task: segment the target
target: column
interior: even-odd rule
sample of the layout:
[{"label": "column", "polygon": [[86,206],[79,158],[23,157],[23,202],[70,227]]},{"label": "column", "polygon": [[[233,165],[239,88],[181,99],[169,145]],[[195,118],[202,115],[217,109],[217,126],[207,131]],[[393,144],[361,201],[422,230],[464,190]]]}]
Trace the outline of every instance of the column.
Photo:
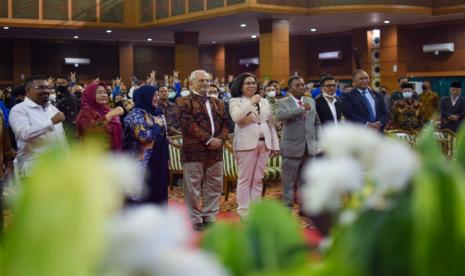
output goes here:
[{"label": "column", "polygon": [[178,32],[174,33],[175,43],[175,70],[179,71],[180,79],[188,77],[191,72],[197,69],[201,69],[199,59],[199,32]]},{"label": "column", "polygon": [[406,75],[406,61],[402,45],[402,33],[397,26],[388,26],[380,28],[381,34],[380,56],[381,74],[381,83],[387,86],[389,91],[393,91],[397,89],[398,84],[397,79]]},{"label": "column", "polygon": [[15,40],[14,45],[14,51],[13,68],[14,74],[13,78],[15,86],[19,85],[23,83],[25,79],[31,75],[31,55],[30,42],[26,40]]},{"label": "column", "polygon": [[283,19],[275,19],[269,18],[259,20],[259,24],[260,36],[259,41],[260,47],[260,65],[259,65],[261,77],[263,79],[287,80],[290,74],[289,47],[289,20]]},{"label": "column", "polygon": [[296,73],[305,79],[309,78],[308,77],[308,71],[309,69],[308,58],[306,46],[307,46],[306,39],[307,37],[303,35],[296,35],[290,37],[290,74],[293,75]]},{"label": "column", "polygon": [[120,42],[119,45],[119,76],[126,86],[128,90],[129,89],[131,85],[131,78],[134,74],[134,48],[132,43],[128,42]]},{"label": "column", "polygon": [[224,45],[215,45],[213,51],[213,65],[214,71],[212,72],[214,76],[219,78],[224,77],[226,78],[225,73],[225,49]]}]

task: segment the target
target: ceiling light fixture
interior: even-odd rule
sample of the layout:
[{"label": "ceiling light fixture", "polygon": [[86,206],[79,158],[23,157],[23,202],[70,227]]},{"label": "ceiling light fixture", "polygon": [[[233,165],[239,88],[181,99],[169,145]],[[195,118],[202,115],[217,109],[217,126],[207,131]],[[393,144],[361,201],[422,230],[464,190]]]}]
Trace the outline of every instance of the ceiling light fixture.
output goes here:
[{"label": "ceiling light fixture", "polygon": [[107,33],[112,33],[112,30],[111,29],[107,29],[106,32]]},{"label": "ceiling light fixture", "polygon": [[390,21],[389,20],[385,20],[384,23],[386,24],[390,24]]},{"label": "ceiling light fixture", "polygon": [[151,42],[152,40],[152,38],[147,38],[147,41]]},{"label": "ceiling light fixture", "polygon": [[80,37],[76,35],[72,38],[77,39]]},{"label": "ceiling light fixture", "polygon": [[310,31],[312,32],[316,32],[318,30],[315,28],[311,28]]},{"label": "ceiling light fixture", "polygon": [[251,35],[252,40],[253,39],[256,39],[257,37],[257,35]]},{"label": "ceiling light fixture", "polygon": [[8,26],[4,26],[3,28],[4,30],[8,30],[10,28]]},{"label": "ceiling light fixture", "polygon": [[247,25],[243,23],[239,25],[241,26],[239,27],[245,28]]}]

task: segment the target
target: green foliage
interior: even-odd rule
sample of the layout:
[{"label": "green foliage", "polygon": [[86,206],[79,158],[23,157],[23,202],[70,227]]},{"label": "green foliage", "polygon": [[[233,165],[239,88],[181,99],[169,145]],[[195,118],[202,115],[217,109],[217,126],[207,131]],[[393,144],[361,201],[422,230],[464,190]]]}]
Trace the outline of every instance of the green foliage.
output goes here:
[{"label": "green foliage", "polygon": [[218,224],[205,234],[201,247],[214,253],[233,275],[273,275],[270,273],[279,273],[288,272],[299,269],[307,264],[308,260],[308,249],[305,244],[304,238],[298,222],[287,209],[278,202],[265,200],[252,207],[250,213],[249,222],[244,225],[232,225]]}]

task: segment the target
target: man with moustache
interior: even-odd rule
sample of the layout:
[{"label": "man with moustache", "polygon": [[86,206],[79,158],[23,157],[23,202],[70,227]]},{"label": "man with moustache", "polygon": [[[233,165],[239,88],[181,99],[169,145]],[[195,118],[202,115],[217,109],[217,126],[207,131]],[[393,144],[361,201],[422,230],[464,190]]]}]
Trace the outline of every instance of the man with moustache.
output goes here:
[{"label": "man with moustache", "polygon": [[315,102],[312,98],[303,96],[305,89],[305,84],[302,78],[298,77],[291,77],[288,82],[288,92],[292,95],[278,101],[277,110],[277,117],[282,123],[282,130],[280,146],[283,161],[282,166],[282,199],[284,204],[290,208],[294,205],[294,189],[298,188],[301,184],[301,171],[303,166],[308,159],[319,154],[320,150],[317,149],[317,136],[320,125],[320,121],[316,109]]},{"label": "man with moustache", "polygon": [[323,77],[320,81],[320,85],[322,94],[318,95],[315,100],[317,113],[322,125],[331,123],[338,125],[342,117],[342,106],[339,99],[336,95],[336,81],[334,77],[328,75]]},{"label": "man with moustache", "polygon": [[456,133],[465,118],[465,98],[461,96],[462,89],[460,82],[452,82],[450,88],[450,97],[443,97],[440,102],[441,124],[441,129],[448,129]]},{"label": "man with moustache", "polygon": [[[223,146],[228,136],[227,120],[223,101],[206,95],[210,85],[210,76],[205,70],[197,70],[192,72],[189,79],[191,84],[191,94],[180,98],[176,102],[176,115],[179,122],[183,140],[181,151],[181,160],[183,164],[183,176],[185,199],[194,230],[201,231],[210,224],[216,222],[216,217],[219,212],[219,205],[223,184]],[[201,203],[203,195],[203,205]]]},{"label": "man with moustache", "polygon": [[368,127],[381,131],[384,129],[388,120],[388,115],[383,96],[369,88],[370,79],[367,73],[362,70],[355,70],[353,73],[352,78],[354,89],[350,92],[344,95],[342,103],[344,116],[348,120],[357,123],[363,124]]},{"label": "man with moustache", "polygon": [[24,101],[14,106],[10,112],[9,123],[15,135],[18,149],[16,160],[17,168],[20,176],[24,177],[28,177],[34,162],[38,156],[47,150],[52,147],[67,146],[64,130],[62,124],[65,120],[65,115],[52,105],[49,102],[50,87],[48,86],[47,79],[43,76],[34,76],[26,79],[25,84],[26,96]]}]

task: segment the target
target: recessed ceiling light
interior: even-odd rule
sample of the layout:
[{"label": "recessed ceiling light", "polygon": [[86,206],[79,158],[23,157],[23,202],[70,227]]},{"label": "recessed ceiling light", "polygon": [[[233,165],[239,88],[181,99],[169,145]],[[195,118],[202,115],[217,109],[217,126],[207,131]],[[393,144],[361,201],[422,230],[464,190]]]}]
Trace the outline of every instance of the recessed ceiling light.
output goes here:
[{"label": "recessed ceiling light", "polygon": [[151,42],[152,40],[152,38],[147,38],[147,41]]},{"label": "recessed ceiling light", "polygon": [[243,23],[239,25],[241,26],[240,27],[244,28],[244,27],[248,26],[247,25]]},{"label": "recessed ceiling light", "polygon": [[76,35],[72,38],[77,39],[80,37]]},{"label": "recessed ceiling light", "polygon": [[316,32],[318,30],[315,28],[311,28],[310,31],[312,32]]},{"label": "recessed ceiling light", "polygon": [[257,35],[251,35],[252,40],[253,39],[256,39],[257,37]]},{"label": "recessed ceiling light", "polygon": [[385,24],[389,24],[391,22],[389,20],[385,20],[384,22]]},{"label": "recessed ceiling light", "polygon": [[3,28],[4,30],[8,30],[10,28],[8,26],[4,26]]},{"label": "recessed ceiling light", "polygon": [[110,29],[106,30],[106,33],[112,33],[112,31],[113,30]]},{"label": "recessed ceiling light", "polygon": [[215,44],[216,44],[216,41],[213,41],[210,43]]}]

